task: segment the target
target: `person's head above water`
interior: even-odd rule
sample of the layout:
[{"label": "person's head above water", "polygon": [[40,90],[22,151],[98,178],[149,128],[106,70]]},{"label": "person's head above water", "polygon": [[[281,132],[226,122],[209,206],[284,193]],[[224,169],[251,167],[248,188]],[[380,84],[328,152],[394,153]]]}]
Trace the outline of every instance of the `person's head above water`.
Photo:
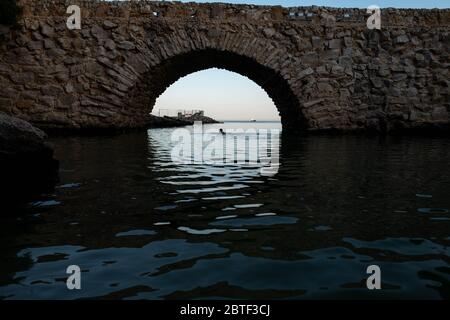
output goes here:
[{"label": "person's head above water", "polygon": [[220,127],[219,131],[221,134],[225,134],[224,130],[221,128]]}]

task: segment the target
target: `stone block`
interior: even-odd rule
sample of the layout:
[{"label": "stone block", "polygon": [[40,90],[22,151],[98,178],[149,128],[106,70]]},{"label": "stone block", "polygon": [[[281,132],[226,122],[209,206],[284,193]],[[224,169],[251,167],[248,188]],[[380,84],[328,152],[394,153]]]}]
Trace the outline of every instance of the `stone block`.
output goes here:
[{"label": "stone block", "polygon": [[122,41],[124,42],[120,42],[117,47],[120,49],[127,50],[132,50],[136,48],[135,44],[131,43],[133,42],[127,41]]},{"label": "stone block", "polygon": [[342,46],[342,40],[340,39],[331,39],[333,40],[329,40],[328,44],[328,48],[331,49],[340,49]]},{"label": "stone block", "polygon": [[409,42],[409,37],[406,35],[400,35],[395,38],[395,43],[398,44],[404,44]]},{"label": "stone block", "polygon": [[305,77],[314,73],[314,70],[310,67],[300,72],[297,77],[299,79],[301,79]]}]

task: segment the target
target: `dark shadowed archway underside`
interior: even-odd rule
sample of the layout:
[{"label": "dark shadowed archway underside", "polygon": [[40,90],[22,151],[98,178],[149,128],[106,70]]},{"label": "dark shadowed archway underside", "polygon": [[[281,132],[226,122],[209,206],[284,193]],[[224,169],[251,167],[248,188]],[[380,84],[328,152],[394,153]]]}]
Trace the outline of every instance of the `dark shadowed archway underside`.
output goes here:
[{"label": "dark shadowed archway underside", "polygon": [[208,49],[205,50],[193,51],[170,58],[148,72],[145,77],[145,84],[138,90],[143,90],[143,94],[148,97],[145,99],[152,109],[156,100],[169,86],[182,77],[195,72],[211,68],[225,69],[246,76],[264,89],[273,101],[279,112],[284,131],[296,131],[306,127],[304,118],[297,100],[286,81],[278,74],[273,70],[258,63],[252,59],[231,52]]}]

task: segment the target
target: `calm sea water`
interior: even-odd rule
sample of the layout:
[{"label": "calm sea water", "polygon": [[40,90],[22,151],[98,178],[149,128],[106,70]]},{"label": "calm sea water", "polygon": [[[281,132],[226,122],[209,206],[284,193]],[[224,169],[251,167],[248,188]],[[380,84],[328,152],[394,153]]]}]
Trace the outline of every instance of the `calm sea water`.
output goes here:
[{"label": "calm sea water", "polygon": [[[279,138],[279,165],[274,175],[262,175],[260,166],[245,164],[176,164],[171,161],[171,135],[175,129],[152,129],[147,132],[108,137],[53,138],[57,158],[61,160],[61,181],[53,194],[44,196],[21,210],[0,215],[0,297],[4,299],[63,299],[96,298],[149,299],[250,298],[401,298],[450,299],[450,139],[408,137],[320,136]],[[82,270],[82,290],[69,291],[66,287],[66,267],[77,264]],[[381,267],[382,290],[366,289],[367,267],[375,264]],[[259,128],[280,127],[279,123],[227,123],[207,128]]]}]

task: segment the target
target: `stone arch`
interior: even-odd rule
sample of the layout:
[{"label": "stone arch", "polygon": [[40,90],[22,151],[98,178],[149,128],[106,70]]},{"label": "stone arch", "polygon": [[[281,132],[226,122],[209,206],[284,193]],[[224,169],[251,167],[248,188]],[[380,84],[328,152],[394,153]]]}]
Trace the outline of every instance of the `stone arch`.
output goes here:
[{"label": "stone arch", "polygon": [[235,72],[248,78],[253,81],[266,91],[268,95],[273,101],[278,110],[284,131],[289,132],[306,129],[307,122],[301,110],[299,102],[291,88],[288,81],[278,72],[272,68],[258,62],[253,58],[227,50],[222,50],[210,48],[187,51],[174,55],[169,58],[161,59],[161,62],[150,67],[146,72],[141,75],[141,83],[134,88],[133,99],[136,103],[144,101],[147,105],[147,111],[151,112],[156,100],[166,89],[180,78],[195,72],[212,68],[217,68]]}]

